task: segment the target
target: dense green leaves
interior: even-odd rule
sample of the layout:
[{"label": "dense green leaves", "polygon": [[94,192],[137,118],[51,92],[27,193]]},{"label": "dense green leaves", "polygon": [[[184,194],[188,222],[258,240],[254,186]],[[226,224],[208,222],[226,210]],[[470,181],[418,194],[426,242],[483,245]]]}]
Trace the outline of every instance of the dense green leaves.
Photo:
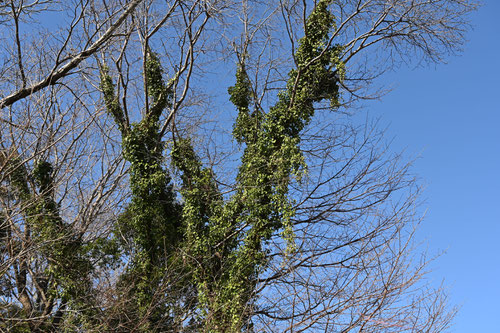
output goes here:
[{"label": "dense green leaves", "polygon": [[311,14],[307,22],[306,36],[301,39],[296,55],[298,69],[290,71],[286,90],[280,92],[277,103],[263,116],[260,110],[249,111],[252,97],[249,80],[243,64],[239,66],[236,77],[236,84],[229,89],[231,100],[239,112],[233,132],[236,140],[246,145],[238,175],[238,192],[233,200],[241,204],[241,212],[237,222],[248,226],[242,239],[242,243],[234,253],[235,260],[231,268],[230,279],[222,294],[231,305],[230,309],[231,317],[231,330],[236,330],[244,324],[245,312],[253,296],[256,276],[266,264],[265,243],[275,233],[282,230],[282,236],[288,243],[289,251],[293,251],[294,246],[293,233],[290,220],[294,213],[287,195],[291,177],[296,176],[300,177],[301,168],[305,167],[304,160],[299,148],[300,140],[300,132],[310,120],[314,112],[314,103],[328,98],[335,106],[338,98],[338,80],[335,71],[343,67],[338,58],[340,47],[329,45],[328,34],[334,26],[334,18],[327,8],[329,1],[320,1]]},{"label": "dense green leaves", "polygon": [[171,96],[170,90],[166,87],[162,78],[162,71],[157,56],[149,51],[145,66],[145,73],[148,97],[151,103],[151,108],[140,122],[131,124],[129,128],[120,125],[120,118],[114,114],[121,114],[121,106],[107,101],[117,101],[111,77],[106,71],[102,72],[101,84],[108,112],[113,116],[122,133],[122,144],[123,156],[130,164],[130,186],[132,197],[129,205],[117,222],[115,233],[131,260],[130,267],[123,275],[121,283],[125,299],[132,299],[131,312],[139,318],[149,312],[150,320],[140,327],[144,332],[159,326],[154,322],[165,315],[168,309],[153,302],[165,281],[168,265],[172,271],[176,270],[177,247],[182,236],[180,228],[181,221],[179,204],[176,202],[169,174],[163,164],[163,145],[160,134],[159,119]]},{"label": "dense green leaves", "polygon": [[[279,94],[277,104],[266,113],[252,107],[254,98],[244,62],[239,65],[236,75],[236,84],[229,88],[230,99],[239,111],[233,131],[234,139],[245,147],[237,179],[237,193],[225,203],[217,187],[211,169],[203,167],[193,148],[189,139],[179,139],[174,142],[172,157],[174,167],[179,170],[182,182],[181,195],[182,208],[176,203],[169,176],[162,165],[164,148],[159,135],[158,121],[162,110],[169,105],[169,88],[165,85],[159,60],[153,52],[148,52],[145,75],[151,108],[144,118],[122,133],[123,155],[130,164],[131,203],[119,224],[133,240],[136,248],[132,260],[134,267],[128,274],[148,282],[138,282],[135,296],[140,306],[145,307],[150,300],[145,294],[154,294],[153,286],[157,285],[168,259],[173,257],[176,250],[181,250],[190,278],[184,281],[196,289],[200,319],[205,331],[222,332],[239,331],[247,325],[258,274],[266,265],[265,243],[277,232],[281,232],[292,252],[294,247],[293,233],[290,220],[294,213],[287,195],[291,177],[300,177],[301,170],[305,165],[299,148],[301,131],[314,114],[314,103],[328,98],[334,106],[338,98],[338,72],[342,70],[342,65],[338,59],[340,48],[329,44],[328,34],[333,27],[334,19],[328,10],[326,1],[320,1],[308,20],[306,35],[300,42],[296,55],[298,68],[290,72],[286,89]],[[121,113],[115,103],[114,90],[109,89],[112,81],[104,72],[102,84],[107,108],[121,129]]]},{"label": "dense green leaves", "polygon": [[286,89],[279,93],[277,103],[267,113],[254,107],[252,86],[243,62],[238,66],[235,85],[229,88],[230,100],[237,107],[238,115],[233,130],[234,139],[245,147],[237,178],[236,194],[226,202],[218,189],[212,170],[203,166],[188,138],[178,138],[173,142],[172,163],[179,172],[182,183],[179,203],[170,183],[171,179],[163,164],[164,147],[159,132],[159,120],[164,109],[170,105],[171,92],[164,81],[162,69],[157,55],[149,50],[145,67],[145,79],[150,107],[141,121],[125,129],[121,108],[117,104],[112,80],[104,70],[101,85],[108,111],[122,131],[123,156],[130,164],[131,203],[118,223],[118,232],[130,238],[134,247],[131,253],[132,266],[125,276],[127,281],[135,281],[132,295],[141,313],[146,310],[160,285],[167,282],[162,279],[166,266],[182,258],[182,267],[168,269],[188,272],[183,282],[195,290],[200,325],[206,332],[237,332],[248,326],[258,273],[266,267],[266,242],[279,232],[287,243],[289,252],[294,252],[294,237],[290,220],[294,213],[287,193],[292,177],[299,177],[305,165],[300,149],[300,133],[314,115],[314,103],[328,99],[333,107],[337,105],[339,79],[344,68],[338,57],[341,48],[329,42],[329,33],[334,26],[334,18],[327,8],[328,1],[319,1],[307,22],[306,36],[301,39],[296,53],[297,69],[290,71]]},{"label": "dense green leaves", "polygon": [[[51,163],[43,160],[36,163],[30,173],[27,165],[18,158],[14,158],[9,160],[6,170],[7,177],[16,199],[22,208],[23,217],[26,223],[24,227],[26,235],[32,243],[38,247],[40,253],[47,262],[44,273],[37,276],[37,283],[43,286],[46,292],[43,302],[39,299],[40,304],[29,304],[27,298],[22,299],[24,311],[41,311],[49,311],[57,302],[61,302],[61,306],[77,311],[78,315],[70,320],[81,323],[92,316],[93,310],[93,301],[91,275],[95,267],[91,265],[92,252],[98,244],[84,244],[81,239],[83,235],[64,223],[60,215],[59,206],[55,200],[54,183],[54,171]],[[19,258],[18,269],[15,276],[22,294],[27,282],[28,263],[36,258],[29,258],[21,254]],[[15,328],[18,332],[28,328],[33,331],[58,327],[61,317],[56,316],[43,322],[31,321],[28,325]]]},{"label": "dense green leaves", "polygon": [[120,106],[117,95],[115,97],[115,86],[111,77],[109,74],[109,70],[106,65],[101,70],[101,81],[100,86],[103,93],[105,105],[108,112],[111,115],[121,131],[125,131],[127,127],[123,111]]}]

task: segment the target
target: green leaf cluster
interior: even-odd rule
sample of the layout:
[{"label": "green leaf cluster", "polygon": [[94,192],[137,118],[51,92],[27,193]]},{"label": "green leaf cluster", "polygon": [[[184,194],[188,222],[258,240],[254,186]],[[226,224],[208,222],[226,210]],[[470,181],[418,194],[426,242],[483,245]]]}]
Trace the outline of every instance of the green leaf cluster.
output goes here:
[{"label": "green leaf cluster", "polygon": [[163,79],[163,71],[157,55],[148,49],[144,75],[150,107],[141,121],[128,127],[122,125],[123,111],[116,107],[115,89],[107,72],[103,72],[101,85],[106,106],[122,133],[123,156],[130,164],[131,203],[118,222],[118,231],[133,243],[131,268],[125,275],[125,281],[134,281],[133,297],[144,314],[158,285],[168,283],[161,277],[174,271],[183,272],[185,277],[178,287],[193,291],[191,302],[196,308],[198,330],[206,332],[238,332],[251,329],[250,319],[257,278],[267,265],[266,245],[272,237],[279,236],[288,243],[288,251],[294,252],[294,234],[291,220],[295,213],[288,192],[291,180],[300,178],[306,166],[300,148],[300,133],[313,117],[316,103],[328,100],[333,108],[338,105],[339,85],[345,67],[339,59],[342,48],[329,40],[329,33],[335,28],[334,17],[328,9],[329,1],[319,1],[306,22],[306,34],[301,40],[295,54],[297,68],[290,71],[285,89],[279,93],[277,103],[266,112],[256,107],[255,98],[244,60],[238,66],[235,85],[228,89],[231,101],[239,112],[233,128],[233,137],[244,149],[236,181],[236,192],[229,200],[224,199],[218,188],[212,169],[204,166],[197,155],[189,138],[174,138],[171,159],[173,166],[179,173],[182,184],[179,193],[181,200],[177,201],[168,172],[164,166],[164,148],[159,128],[159,120],[164,109],[171,105],[172,92]]},{"label": "green leaf cluster", "polygon": [[[122,134],[122,149],[124,158],[130,163],[129,179],[132,198],[126,210],[117,221],[115,233],[131,261],[129,268],[121,278],[120,284],[125,293],[119,297],[133,300],[131,305],[139,319],[149,313],[149,321],[140,329],[144,331],[152,331],[157,317],[161,319],[168,310],[162,306],[152,304],[154,297],[165,282],[166,267],[180,266],[175,261],[177,245],[182,236],[180,231],[181,213],[179,204],[175,201],[175,194],[172,188],[170,175],[164,165],[164,147],[160,133],[159,122],[163,110],[170,105],[172,93],[163,80],[162,68],[156,54],[149,51],[145,64],[145,76],[150,107],[140,122],[130,124],[130,126],[120,125],[121,119],[125,118],[121,106],[107,101],[118,101],[112,79],[107,71],[101,72],[101,87],[108,113],[113,117]],[[152,315],[149,311],[152,307],[156,309]]]},{"label": "green leaf cluster", "polygon": [[[43,283],[48,299],[44,300],[44,311],[48,311],[58,303],[69,310],[73,310],[79,314],[72,319],[81,323],[92,317],[94,310],[91,276],[94,268],[91,263],[97,242],[84,244],[81,233],[73,229],[71,225],[64,223],[61,217],[59,205],[55,200],[55,184],[53,167],[51,163],[43,160],[36,163],[29,172],[29,166],[14,153],[14,157],[10,158],[6,167],[7,178],[14,195],[20,206],[25,223],[25,234],[29,242],[39,250],[45,263],[45,271],[37,273],[38,283]],[[23,286],[26,282],[25,277],[30,260],[35,260],[20,252],[17,264],[18,270],[17,281]],[[27,327],[31,330],[54,326],[50,322],[52,318],[45,313],[43,317],[41,311],[38,315],[44,318],[44,322],[31,321]],[[34,303],[32,311],[40,311]],[[19,331],[21,327],[14,328]]]}]

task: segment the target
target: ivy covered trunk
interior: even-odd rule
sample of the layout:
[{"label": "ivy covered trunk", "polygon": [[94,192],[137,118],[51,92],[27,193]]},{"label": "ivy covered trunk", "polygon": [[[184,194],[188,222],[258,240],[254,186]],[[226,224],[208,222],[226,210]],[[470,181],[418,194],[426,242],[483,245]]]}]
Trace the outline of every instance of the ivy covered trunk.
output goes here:
[{"label": "ivy covered trunk", "polygon": [[300,40],[295,56],[299,68],[290,71],[286,89],[279,93],[278,102],[267,113],[252,106],[254,98],[244,62],[240,63],[236,75],[236,84],[229,88],[230,99],[239,112],[233,131],[234,138],[244,149],[237,178],[236,193],[226,202],[218,189],[212,170],[203,166],[196,154],[189,138],[173,138],[172,164],[181,173],[182,185],[178,199],[173,191],[168,173],[162,166],[164,149],[158,123],[163,110],[168,107],[171,94],[170,87],[164,82],[157,55],[149,51],[144,74],[151,107],[139,123],[128,125],[115,95],[113,81],[104,68],[101,83],[108,112],[121,130],[124,157],[130,164],[131,204],[117,226],[121,230],[126,230],[134,245],[131,268],[125,274],[126,279],[135,285],[130,295],[143,315],[151,308],[158,308],[152,299],[165,276],[169,274],[164,268],[173,260],[185,267],[174,268],[188,272],[184,282],[195,289],[194,304],[198,309],[197,330],[207,332],[232,332],[251,331],[251,318],[259,274],[267,265],[266,244],[274,233],[280,232],[290,252],[294,252],[294,234],[290,219],[294,214],[288,194],[289,183],[293,177],[299,179],[306,166],[300,150],[300,133],[314,114],[314,103],[327,99],[334,108],[338,102],[339,79],[343,74],[344,69],[339,57],[341,46],[329,44],[329,33],[334,27],[334,18],[327,8],[329,1],[320,1],[314,9],[307,22],[305,37]]}]

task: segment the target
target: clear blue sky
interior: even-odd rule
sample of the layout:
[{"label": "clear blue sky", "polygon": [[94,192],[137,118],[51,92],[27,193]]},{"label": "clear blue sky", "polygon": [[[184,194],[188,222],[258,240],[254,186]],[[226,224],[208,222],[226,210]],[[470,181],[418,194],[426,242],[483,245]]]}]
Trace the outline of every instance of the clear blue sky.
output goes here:
[{"label": "clear blue sky", "polygon": [[384,78],[385,83],[393,83],[395,90],[378,102],[367,103],[369,115],[382,118],[382,124],[389,125],[388,136],[394,139],[394,150],[406,149],[408,156],[419,156],[413,169],[421,178],[426,187],[424,195],[427,214],[419,235],[420,239],[427,239],[430,253],[436,253],[441,250],[446,252],[433,266],[434,270],[429,277],[438,285],[443,278],[450,288],[451,302],[462,306],[452,331],[457,333],[484,332],[500,332],[499,316],[500,306],[500,127],[500,106],[498,102],[500,87],[500,1],[496,0],[485,0],[479,11],[472,16],[473,30],[467,35],[468,41],[461,56],[448,58],[448,64],[417,69],[401,68],[395,73]]}]

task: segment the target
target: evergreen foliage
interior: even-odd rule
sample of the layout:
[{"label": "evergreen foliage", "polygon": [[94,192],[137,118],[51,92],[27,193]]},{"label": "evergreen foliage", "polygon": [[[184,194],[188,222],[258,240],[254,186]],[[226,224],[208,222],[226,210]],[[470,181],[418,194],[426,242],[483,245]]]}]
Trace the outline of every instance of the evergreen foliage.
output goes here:
[{"label": "evergreen foliage", "polygon": [[[146,61],[145,74],[148,97],[151,103],[151,107],[140,122],[132,124],[128,127],[120,125],[123,113],[115,95],[115,88],[106,69],[101,72],[101,84],[107,109],[121,130],[123,155],[130,164],[130,187],[132,195],[131,201],[125,212],[118,221],[115,233],[119,239],[124,239],[128,244],[122,244],[131,257],[130,267],[122,278],[121,285],[132,288],[121,297],[131,298],[134,304],[128,305],[135,309],[137,318],[149,316],[151,321],[141,326],[142,331],[152,331],[151,327],[161,328],[153,323],[168,315],[169,309],[154,303],[154,298],[166,277],[168,267],[175,272],[177,246],[182,237],[181,230],[180,206],[176,201],[168,172],[163,165],[163,143],[159,131],[159,122],[162,112],[168,105],[171,93],[164,83],[162,77],[162,72],[157,55],[149,51]],[[154,315],[149,314],[152,310]]]},{"label": "evergreen foliage", "polygon": [[[38,283],[44,285],[47,292],[47,299],[37,301],[44,303],[46,311],[51,309],[59,299],[63,306],[78,312],[78,316],[66,319],[83,326],[87,320],[91,320],[93,313],[93,301],[91,275],[94,268],[91,263],[92,254],[99,246],[99,242],[92,244],[83,244],[80,236],[61,220],[58,204],[54,201],[54,172],[51,162],[41,161],[35,164],[31,173],[19,157],[9,159],[6,172],[10,185],[14,191],[15,197],[20,203],[26,224],[25,228],[29,228],[31,241],[39,246],[41,255],[48,261],[43,276],[38,277]],[[51,322],[39,323],[32,321],[27,325],[12,327],[14,331],[24,332],[24,330],[41,331],[58,328],[60,321],[55,319]],[[26,257],[21,260],[17,274],[17,280],[21,282],[21,289],[28,282],[25,277],[28,269],[28,261],[35,259]],[[30,304],[24,311],[36,311],[42,304]],[[106,251],[99,251],[99,256],[106,255]]]},{"label": "evergreen foliage", "polygon": [[182,183],[180,204],[176,201],[167,171],[162,167],[164,148],[159,135],[158,121],[163,110],[168,107],[171,93],[163,80],[162,71],[157,55],[150,51],[146,63],[145,78],[151,107],[141,122],[131,125],[130,129],[125,129],[110,75],[104,69],[101,86],[108,111],[122,131],[123,155],[130,164],[131,203],[119,224],[120,230],[126,230],[134,245],[133,267],[127,274],[137,281],[134,298],[143,312],[149,307],[168,260],[175,260],[177,250],[181,250],[189,277],[185,282],[193,285],[196,290],[200,324],[205,332],[237,332],[248,328],[258,273],[266,267],[266,243],[276,231],[281,231],[290,251],[294,251],[294,238],[290,218],[295,214],[287,195],[291,177],[299,177],[305,165],[299,146],[301,131],[314,114],[314,103],[327,99],[335,106],[338,100],[338,73],[344,70],[338,56],[342,47],[328,44],[329,33],[334,27],[334,18],[327,8],[329,1],[320,1],[308,19],[306,35],[300,42],[296,55],[298,69],[290,72],[286,90],[280,92],[278,102],[266,113],[252,107],[253,97],[244,62],[238,66],[235,85],[229,88],[230,99],[239,111],[233,132],[235,140],[245,147],[237,178],[237,192],[228,202],[224,202],[210,169],[204,168],[193,149],[189,137],[175,140],[172,155],[173,166],[181,172]]}]

